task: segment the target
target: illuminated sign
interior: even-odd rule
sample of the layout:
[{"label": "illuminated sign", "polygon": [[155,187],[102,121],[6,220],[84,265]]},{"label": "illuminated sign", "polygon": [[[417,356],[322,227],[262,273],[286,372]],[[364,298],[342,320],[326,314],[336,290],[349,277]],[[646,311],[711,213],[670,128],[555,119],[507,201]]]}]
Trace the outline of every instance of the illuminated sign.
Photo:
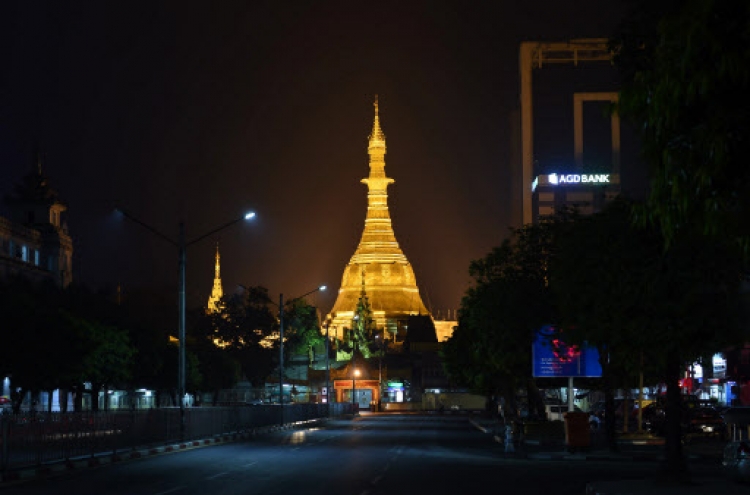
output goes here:
[{"label": "illuminated sign", "polygon": [[584,346],[567,345],[561,338],[561,331],[550,324],[537,331],[532,347],[532,377],[602,377],[602,371],[599,359],[599,354],[596,348],[584,345]]},{"label": "illuminated sign", "polygon": [[553,173],[548,175],[548,183],[553,185],[574,184],[584,183],[587,184],[606,184],[610,183],[610,174],[559,174]]}]

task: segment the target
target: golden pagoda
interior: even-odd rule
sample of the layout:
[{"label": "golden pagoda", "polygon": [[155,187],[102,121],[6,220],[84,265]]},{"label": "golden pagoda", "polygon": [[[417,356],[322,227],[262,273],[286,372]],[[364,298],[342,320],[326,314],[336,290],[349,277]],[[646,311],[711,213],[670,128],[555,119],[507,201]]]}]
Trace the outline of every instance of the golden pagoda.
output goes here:
[{"label": "golden pagoda", "polygon": [[375,112],[373,128],[369,138],[369,177],[360,181],[368,186],[368,206],[364,229],[359,245],[345,268],[337,299],[328,317],[330,333],[341,339],[345,329],[352,329],[355,314],[361,295],[366,293],[371,309],[371,315],[375,328],[387,330],[393,340],[401,340],[406,331],[406,321],[409,315],[429,314],[420,296],[412,266],[398,245],[392,225],[387,202],[387,186],[395,181],[385,175],[385,159],[386,149],[385,136],[380,125],[377,95],[374,104]]},{"label": "golden pagoda", "polygon": [[223,295],[222,283],[220,276],[220,261],[219,246],[217,241],[215,260],[215,276],[211,293],[208,300],[207,309],[207,313],[215,313],[219,311],[219,303]]}]

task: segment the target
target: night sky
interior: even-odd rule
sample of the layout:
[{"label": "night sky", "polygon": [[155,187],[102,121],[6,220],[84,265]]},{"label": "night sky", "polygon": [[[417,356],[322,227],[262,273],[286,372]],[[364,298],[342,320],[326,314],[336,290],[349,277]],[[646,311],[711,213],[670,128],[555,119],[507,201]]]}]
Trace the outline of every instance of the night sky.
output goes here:
[{"label": "night sky", "polygon": [[627,9],[624,3],[608,1],[389,2],[325,1],[100,2],[11,0],[0,4],[0,194],[5,194],[30,169],[34,141],[42,150],[44,171],[69,207],[68,222],[74,241],[74,279],[96,288],[123,287],[124,292],[143,287],[177,291],[177,249],[112,210],[118,205],[164,234],[177,238],[179,221],[183,220],[190,240],[252,209],[258,213],[252,224],[240,223],[187,249],[187,289],[189,305],[205,304],[212,285],[215,242],[220,241],[224,290],[231,293],[239,285],[264,285],[272,295],[299,296],[324,282],[330,290],[310,300],[325,312],[332,307],[344,268],[359,242],[366,211],[366,187],[358,182],[368,174],[367,138],[372,127],[374,94],[379,94],[382,126],[387,138],[386,173],[396,181],[389,189],[389,204],[397,240],[414,267],[425,304],[435,312],[456,309],[469,284],[468,265],[505,239],[512,216],[510,152],[510,116],[518,102],[518,42],[608,36]]}]

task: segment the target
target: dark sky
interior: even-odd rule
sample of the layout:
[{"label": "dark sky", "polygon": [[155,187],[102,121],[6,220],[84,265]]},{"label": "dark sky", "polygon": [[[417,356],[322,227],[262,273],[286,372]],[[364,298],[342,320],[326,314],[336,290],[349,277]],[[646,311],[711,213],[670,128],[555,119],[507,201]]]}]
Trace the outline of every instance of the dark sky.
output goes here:
[{"label": "dark sky", "polygon": [[333,305],[344,268],[359,242],[366,210],[366,187],[358,182],[368,174],[367,138],[372,126],[374,94],[380,94],[381,122],[387,138],[386,173],[397,181],[389,189],[389,201],[396,237],[415,270],[425,303],[434,310],[456,309],[469,283],[467,266],[502,241],[511,223],[510,112],[517,106],[519,41],[608,36],[626,9],[622,3],[609,1],[387,1],[101,2],[10,0],[0,6],[0,195],[8,192],[30,166],[33,142],[37,140],[44,154],[44,171],[69,207],[68,222],[75,243],[74,278],[95,287],[177,287],[177,250],[137,225],[111,214],[117,204],[163,233],[176,237],[180,220],[184,220],[188,238],[199,236],[253,208],[259,216],[249,225],[238,224],[189,248],[187,275],[189,304],[204,304],[212,285],[214,240],[220,239],[225,292],[240,284],[267,286],[273,296],[295,297],[325,282],[332,290],[313,299],[325,312]]}]

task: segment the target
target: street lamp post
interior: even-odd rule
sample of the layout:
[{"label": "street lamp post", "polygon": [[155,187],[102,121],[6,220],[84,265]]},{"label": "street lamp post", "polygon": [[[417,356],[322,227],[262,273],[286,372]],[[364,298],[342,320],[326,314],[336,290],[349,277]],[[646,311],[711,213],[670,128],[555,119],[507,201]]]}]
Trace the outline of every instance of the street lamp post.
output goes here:
[{"label": "street lamp post", "polygon": [[145,228],[154,234],[178,248],[179,260],[178,319],[178,339],[179,343],[178,366],[178,396],[180,412],[180,432],[181,440],[184,440],[186,428],[185,413],[186,373],[185,343],[186,339],[185,333],[186,321],[186,248],[243,220],[249,220],[255,217],[255,212],[249,212],[189,241],[186,242],[184,222],[180,221],[178,240],[176,241],[135,217],[121,208],[115,209],[124,216]]},{"label": "street lamp post", "polygon": [[325,347],[326,357],[326,409],[327,413],[326,416],[330,416],[330,364],[329,357],[330,351],[329,328],[331,322],[329,318],[326,322],[326,343]]},{"label": "street lamp post", "polygon": [[353,376],[352,383],[353,381],[352,398],[352,403],[353,413],[356,414],[357,412],[357,406],[355,406],[356,402],[356,377],[360,375],[360,370],[356,368],[353,371]]},{"label": "street lamp post", "polygon": [[[281,293],[279,299],[279,380],[279,390],[280,396],[279,400],[280,408],[280,426],[284,425],[284,407],[283,393],[284,371],[284,304],[283,293]],[[309,295],[318,291],[325,291],[327,286],[322,285],[302,295],[289,300],[288,302],[292,302],[298,299],[301,299]]]},{"label": "street lamp post", "polygon": [[378,402],[377,400],[378,409],[379,411],[382,397],[382,360],[384,349],[384,338],[380,335],[376,335],[375,338],[379,340],[380,344],[379,361],[379,371],[378,380],[379,384],[378,391]]}]

